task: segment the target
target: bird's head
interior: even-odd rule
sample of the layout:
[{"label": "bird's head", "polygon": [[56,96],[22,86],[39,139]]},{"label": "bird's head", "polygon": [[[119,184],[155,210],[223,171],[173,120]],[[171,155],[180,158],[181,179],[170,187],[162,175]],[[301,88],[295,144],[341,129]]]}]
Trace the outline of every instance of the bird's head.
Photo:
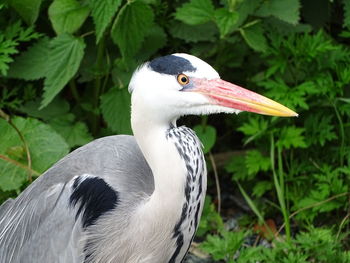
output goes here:
[{"label": "bird's head", "polygon": [[194,56],[186,54],[175,54],[157,58],[140,66],[134,73],[130,82],[129,90],[132,94],[132,111],[136,108],[144,114],[150,113],[152,117],[162,122],[171,122],[184,115],[198,115],[224,112],[225,113],[238,113],[242,111],[246,111],[275,116],[297,116],[297,113],[276,102],[258,94],[228,82],[221,79],[219,75],[209,64]]}]

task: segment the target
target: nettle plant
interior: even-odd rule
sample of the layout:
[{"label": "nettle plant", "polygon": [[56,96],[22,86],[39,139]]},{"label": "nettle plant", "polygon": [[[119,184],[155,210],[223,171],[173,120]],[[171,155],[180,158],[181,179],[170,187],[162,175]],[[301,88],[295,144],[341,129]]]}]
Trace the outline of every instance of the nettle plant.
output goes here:
[{"label": "nettle plant", "polygon": [[[255,50],[260,52],[265,51],[267,46],[262,20],[280,18],[286,22],[297,23],[299,12],[299,1],[291,0],[282,5],[275,1],[269,3],[261,0],[249,1],[225,1],[215,4],[210,0],[175,1],[139,0],[131,1],[79,0],[30,1],[2,0],[0,4],[0,49],[1,97],[0,105],[2,118],[0,125],[3,137],[11,139],[2,140],[0,150],[0,191],[19,191],[22,186],[29,182],[72,149],[89,141],[94,137],[115,133],[131,133],[130,124],[130,98],[126,88],[133,70],[142,62],[148,60],[158,52],[162,54],[184,51],[205,58],[223,72],[242,64],[243,55]],[[204,138],[207,153],[216,140],[216,131],[204,122],[195,129]],[[283,11],[288,3],[293,6],[285,17]],[[243,52],[235,59],[239,46],[243,46]]]},{"label": "nettle plant", "polygon": [[[315,242],[325,237],[339,241],[348,240],[347,230],[349,226],[350,145],[350,61],[349,41],[350,37],[350,2],[346,0],[322,0],[317,3],[317,15],[313,4],[305,0],[200,0],[178,1],[142,0],[125,1],[121,0],[0,0],[0,202],[15,196],[34,179],[71,150],[101,136],[113,134],[130,134],[130,98],[127,88],[133,70],[141,63],[156,56],[178,52],[191,53],[207,61],[221,73],[223,78],[264,94],[299,112],[298,119],[273,118],[242,113],[239,117],[221,116],[198,119],[192,118],[184,120],[191,123],[203,143],[210,162],[216,153],[239,150],[223,167],[218,167],[222,181],[231,183],[242,194],[256,216],[250,217],[249,224],[264,223],[267,218],[274,218],[283,235],[271,230],[278,240],[288,240],[271,252],[259,252],[262,248],[239,250],[247,235],[243,230],[237,234],[226,230],[222,219],[209,202],[198,234],[207,240],[203,247],[218,260],[249,262],[254,258],[276,262],[302,262],[315,259],[312,243],[298,242],[307,236]],[[312,225],[325,226],[326,230],[312,230]],[[340,253],[341,246],[338,242],[333,248]],[[317,262],[328,262],[320,258]]]}]

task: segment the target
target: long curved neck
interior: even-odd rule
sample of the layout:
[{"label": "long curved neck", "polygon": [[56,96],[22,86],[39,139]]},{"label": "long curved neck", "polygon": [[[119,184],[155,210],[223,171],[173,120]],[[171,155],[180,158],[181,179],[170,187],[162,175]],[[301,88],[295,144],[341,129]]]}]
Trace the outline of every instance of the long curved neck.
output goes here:
[{"label": "long curved neck", "polygon": [[167,135],[171,126],[167,123],[151,123],[149,119],[145,116],[138,116],[132,115],[132,126],[135,138],[142,152],[152,171],[154,178],[154,187],[155,185],[154,196],[159,195],[163,198],[176,198],[177,193],[182,198],[181,192],[183,192],[185,180],[186,180],[186,171],[180,156],[172,142],[168,140]]},{"label": "long curved neck", "polygon": [[181,262],[187,251],[193,238],[198,225],[203,206],[206,189],[206,171],[204,159],[201,148],[201,144],[193,131],[185,127],[172,127],[169,123],[155,120],[140,108],[133,108],[132,115],[132,127],[137,142],[153,173],[155,189],[153,193],[144,205],[140,209],[143,220],[148,225],[152,225],[158,229],[159,225],[163,225],[164,232],[167,237],[173,244],[172,248],[166,250],[168,254],[166,262],[173,263]]}]

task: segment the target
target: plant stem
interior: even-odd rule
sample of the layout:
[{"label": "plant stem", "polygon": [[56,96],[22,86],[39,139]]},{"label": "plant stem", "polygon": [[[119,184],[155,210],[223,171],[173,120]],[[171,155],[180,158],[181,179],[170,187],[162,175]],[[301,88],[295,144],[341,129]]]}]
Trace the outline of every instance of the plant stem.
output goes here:
[{"label": "plant stem", "polygon": [[[299,209],[291,214],[290,213],[289,219],[293,218],[296,215],[303,211],[316,207],[331,201],[338,198],[345,196],[350,194],[349,192],[343,192],[345,193],[338,194],[322,201],[314,203]],[[285,223],[279,228],[279,229],[276,234],[276,235],[286,226]],[[340,227],[342,226],[341,224]]]},{"label": "plant stem", "polygon": [[271,139],[270,154],[271,164],[273,175],[274,183],[277,195],[277,196],[281,209],[284,220],[284,223],[286,231],[286,238],[288,243],[291,239],[290,222],[288,208],[287,210],[285,199],[285,192],[284,190],[285,188],[282,158],[282,153],[281,147],[277,147],[278,159],[278,176],[275,167],[275,147],[273,134],[271,134]]},{"label": "plant stem", "polygon": [[34,170],[30,167],[23,164],[4,155],[0,154],[0,159],[4,160],[5,161],[13,164],[26,170],[33,175],[38,177],[39,175],[40,177],[40,173]]},{"label": "plant stem", "polygon": [[[97,73],[95,79],[95,84],[93,96],[93,106],[94,110],[98,108],[99,103],[99,99],[101,90],[102,78],[102,70],[104,54],[105,44],[105,38],[104,34],[101,38],[100,42],[98,43],[97,50],[96,69],[95,69]],[[99,116],[98,115],[94,115],[93,119],[92,128],[93,133],[96,134],[98,129]]]},{"label": "plant stem", "polygon": [[[32,167],[32,163],[31,156],[28,145],[22,133],[12,121],[10,117],[10,116],[0,109],[0,117],[4,118],[13,129],[15,130],[23,144],[26,152],[28,167],[27,165],[28,177],[28,181],[31,182],[32,182],[32,176],[33,172]],[[2,156],[4,157],[8,158],[6,156]],[[9,157],[8,159],[10,160]],[[23,164],[22,166],[24,167]],[[3,159],[5,158],[1,158]]]},{"label": "plant stem", "polygon": [[289,242],[291,238],[290,220],[289,217],[289,211],[286,205],[286,196],[284,176],[282,160],[282,152],[281,147],[278,147],[278,156],[279,176],[279,180],[281,188],[281,198],[280,203],[282,210],[283,215],[286,226],[286,231],[287,241]]},{"label": "plant stem", "polygon": [[332,102],[332,104],[334,108],[339,124],[340,140],[340,152],[339,150],[340,158],[340,167],[343,167],[344,163],[344,154],[345,140],[344,125],[342,119],[338,110],[335,102]]},{"label": "plant stem", "polygon": [[215,178],[217,194],[218,202],[218,207],[217,209],[218,211],[219,216],[221,212],[221,194],[220,181],[219,181],[217,169],[215,161],[213,156],[211,152],[209,150],[209,158],[211,162],[214,174],[214,178]]}]

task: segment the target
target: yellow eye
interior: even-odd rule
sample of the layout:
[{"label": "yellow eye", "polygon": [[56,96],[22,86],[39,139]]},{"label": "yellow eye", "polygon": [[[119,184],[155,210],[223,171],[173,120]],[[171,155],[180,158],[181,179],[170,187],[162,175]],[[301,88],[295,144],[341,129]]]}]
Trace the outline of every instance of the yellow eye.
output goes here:
[{"label": "yellow eye", "polygon": [[189,77],[184,74],[180,74],[177,76],[177,80],[180,85],[185,85],[189,83]]}]

